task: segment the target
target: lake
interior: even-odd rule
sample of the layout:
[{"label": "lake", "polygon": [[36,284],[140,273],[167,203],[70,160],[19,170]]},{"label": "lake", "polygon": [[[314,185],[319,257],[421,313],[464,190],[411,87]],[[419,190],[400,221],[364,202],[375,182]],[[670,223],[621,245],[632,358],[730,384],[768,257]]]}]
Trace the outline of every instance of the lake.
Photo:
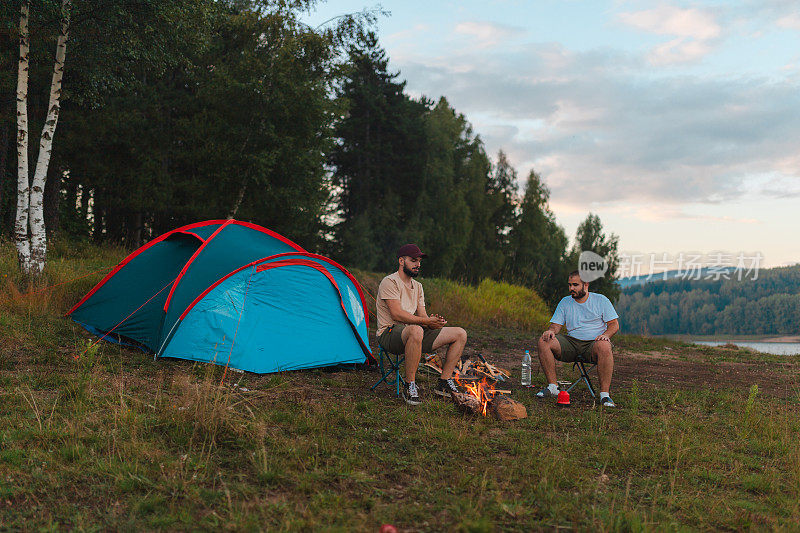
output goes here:
[{"label": "lake", "polygon": [[786,342],[770,342],[748,341],[690,341],[696,344],[711,346],[720,346],[729,343],[742,347],[750,348],[757,351],[767,353],[779,355],[800,355],[800,343]]}]

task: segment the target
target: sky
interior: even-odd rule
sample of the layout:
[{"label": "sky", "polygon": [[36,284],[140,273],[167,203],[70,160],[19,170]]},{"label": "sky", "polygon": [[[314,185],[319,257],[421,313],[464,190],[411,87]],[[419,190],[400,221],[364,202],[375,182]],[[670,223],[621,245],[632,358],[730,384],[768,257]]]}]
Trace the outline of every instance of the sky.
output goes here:
[{"label": "sky", "polygon": [[452,1],[387,0],[379,4],[355,0],[330,0],[305,18],[313,26],[333,17],[379,6],[391,14],[379,17],[375,30],[390,59],[390,68],[407,82],[407,94],[437,99],[442,96],[473,125],[493,159],[502,149],[519,173],[521,189],[529,172],[535,170],[551,190],[550,207],[570,238],[590,211],[600,216],[605,230],[618,236],[623,259],[622,274],[666,270],[667,260],[680,269],[679,258],[702,256],[703,266],[773,267],[800,262],[800,98],[800,10],[795,0],[692,1],[472,0]]}]

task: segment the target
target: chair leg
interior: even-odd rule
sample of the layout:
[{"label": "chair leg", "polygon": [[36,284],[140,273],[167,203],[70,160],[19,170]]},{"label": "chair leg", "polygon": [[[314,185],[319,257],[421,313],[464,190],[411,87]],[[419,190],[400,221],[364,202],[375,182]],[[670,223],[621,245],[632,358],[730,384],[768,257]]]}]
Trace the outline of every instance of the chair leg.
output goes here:
[{"label": "chair leg", "polygon": [[388,374],[382,374],[382,375],[379,381],[374,384],[371,388],[371,390],[374,390],[380,383],[385,382],[388,384],[390,383],[387,380]]},{"label": "chair leg", "polygon": [[[400,388],[401,382],[405,387],[405,381],[400,374],[400,366],[404,359],[404,355],[400,354],[390,354],[381,347],[379,349],[379,366],[381,374],[381,378],[371,388],[373,391],[380,383],[384,382],[390,386],[395,385],[396,395],[400,397]],[[392,373],[394,375],[392,380]]]},{"label": "chair leg", "polygon": [[395,373],[396,396],[400,396],[400,391],[401,381],[403,384],[405,387],[405,380],[401,377],[400,372],[400,366],[404,360],[404,356],[397,354],[395,360],[393,360],[393,365]]},{"label": "chair leg", "polygon": [[379,355],[378,359],[379,363],[379,368],[381,375],[380,380],[374,384],[371,388],[373,391],[380,383],[385,382],[388,384],[390,383],[387,381],[388,374],[385,370],[384,359],[384,351],[382,347],[379,347]]},{"label": "chair leg", "polygon": [[583,361],[577,361],[573,364],[573,368],[577,367],[579,370],[581,375],[579,379],[570,385],[566,392],[569,392],[577,385],[582,382],[586,384],[589,391],[593,398],[596,398],[596,394],[593,386],[590,380],[588,372],[597,365],[593,365],[587,370],[584,365]]},{"label": "chair leg", "polygon": [[[582,365],[582,378],[586,383],[587,387],[593,398],[596,398],[596,393],[592,384],[589,378],[588,372]],[[594,366],[589,369],[590,372],[590,370],[595,367]]]}]

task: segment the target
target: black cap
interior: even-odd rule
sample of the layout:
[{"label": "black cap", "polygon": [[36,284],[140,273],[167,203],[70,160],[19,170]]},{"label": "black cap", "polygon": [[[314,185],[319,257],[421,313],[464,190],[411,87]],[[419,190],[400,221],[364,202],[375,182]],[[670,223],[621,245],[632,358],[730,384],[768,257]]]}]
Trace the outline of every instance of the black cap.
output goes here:
[{"label": "black cap", "polygon": [[427,255],[421,251],[417,245],[413,244],[406,244],[401,247],[397,252],[397,257],[409,256],[413,258],[427,257]]}]

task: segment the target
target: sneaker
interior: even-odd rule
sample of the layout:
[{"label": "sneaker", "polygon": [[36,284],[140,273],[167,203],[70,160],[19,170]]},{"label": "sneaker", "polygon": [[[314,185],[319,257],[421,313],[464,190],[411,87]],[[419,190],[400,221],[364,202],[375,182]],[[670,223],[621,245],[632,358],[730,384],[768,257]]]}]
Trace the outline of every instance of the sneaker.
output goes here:
[{"label": "sneaker", "polygon": [[557,393],[552,393],[549,387],[549,385],[547,385],[535,394],[536,398],[540,399],[549,398],[553,398],[557,397]]},{"label": "sneaker", "polygon": [[616,405],[610,397],[610,396],[606,397],[605,397],[600,400],[600,406],[603,407],[616,407]]},{"label": "sneaker", "polygon": [[407,404],[412,405],[417,405],[421,404],[421,402],[416,384],[417,383],[412,382],[407,385],[408,388],[402,389],[404,399]]},{"label": "sneaker", "polygon": [[437,394],[444,397],[450,397],[451,393],[457,393],[461,392],[458,388],[455,382],[452,378],[448,379],[442,379],[440,378],[436,387],[433,391]]}]

